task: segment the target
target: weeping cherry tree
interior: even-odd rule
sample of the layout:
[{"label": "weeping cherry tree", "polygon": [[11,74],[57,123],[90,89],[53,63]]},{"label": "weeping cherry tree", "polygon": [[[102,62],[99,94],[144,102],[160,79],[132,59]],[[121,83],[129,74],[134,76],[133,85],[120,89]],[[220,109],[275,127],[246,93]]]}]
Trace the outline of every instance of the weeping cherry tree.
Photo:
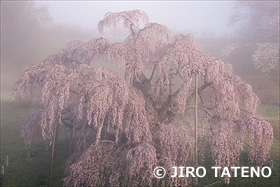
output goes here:
[{"label": "weeping cherry tree", "polygon": [[[198,77],[198,116],[199,124],[206,132],[198,130],[198,137],[206,140],[198,146],[199,161],[202,162],[206,145],[210,145],[213,160],[217,166],[226,167],[238,165],[241,150],[244,146],[249,145],[249,160],[256,165],[263,165],[269,157],[269,152],[273,139],[273,133],[271,125],[259,117],[256,112],[259,101],[251,86],[243,81],[233,73],[232,66],[214,57],[203,53],[191,35],[173,35],[166,26],[150,22],[146,13],[138,10],[115,13],[107,13],[98,24],[100,34],[111,28],[120,25],[129,33],[124,41],[117,43],[111,43],[103,37],[84,42],[80,41],[70,42],[66,47],[58,53],[47,58],[43,62],[27,67],[16,84],[13,92],[14,98],[21,97],[40,98],[42,108],[30,116],[22,130],[22,134],[27,148],[34,144],[40,135],[52,144],[55,138],[55,129],[59,126],[64,125],[70,129],[71,135],[69,146],[71,155],[66,162],[64,186],[86,186],[107,185],[111,186],[180,185],[192,184],[197,182],[197,178],[171,178],[168,174],[162,181],[153,177],[153,167],[160,165],[167,169],[167,173],[171,175],[172,167],[181,165],[196,166],[195,154],[194,121],[194,77]],[[107,64],[117,67],[118,71],[111,71]]]}]

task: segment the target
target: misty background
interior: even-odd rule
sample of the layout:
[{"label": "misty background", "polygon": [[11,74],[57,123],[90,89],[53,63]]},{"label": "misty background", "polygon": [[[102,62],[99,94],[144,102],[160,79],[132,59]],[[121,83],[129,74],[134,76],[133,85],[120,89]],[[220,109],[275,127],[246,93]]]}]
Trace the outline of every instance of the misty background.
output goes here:
[{"label": "misty background", "polygon": [[[250,10],[247,6],[239,7],[237,1],[200,1],[196,2],[192,1],[162,2],[158,1],[148,2],[126,2],[128,1],[116,2],[108,1],[102,2],[48,1],[27,1],[17,2],[1,1],[1,92],[5,91],[10,92],[14,84],[27,65],[41,62],[45,58],[50,55],[57,53],[60,49],[64,48],[69,41],[76,40],[86,41],[100,36],[97,30],[97,24],[107,12],[116,12],[136,9],[140,9],[146,12],[150,18],[150,22],[154,22],[168,26],[173,34],[185,34],[190,33],[195,36],[205,52],[217,56],[219,55],[220,51],[227,43],[242,38],[241,32],[242,26],[246,24],[246,18],[234,24],[230,24],[231,17],[236,13],[246,15]],[[105,37],[113,40],[123,34],[120,30],[114,30],[114,32],[105,33]]]},{"label": "misty background", "polygon": [[197,35],[205,34],[203,33],[206,32],[219,35],[230,34],[234,34],[234,29],[227,27],[228,21],[229,18],[234,11],[235,2],[210,2],[212,1],[184,2],[180,1],[174,2],[155,1],[151,2],[140,2],[142,1],[130,2],[125,1],[121,2],[104,1],[106,2],[37,2],[41,5],[45,5],[49,7],[49,11],[57,23],[64,24],[75,25],[88,30],[96,31],[97,24],[108,11],[113,12],[117,12],[138,9],[145,11],[148,15],[150,19],[150,22],[154,22],[166,25],[174,32],[191,32]]},{"label": "misty background", "polygon": [[[0,105],[1,111],[0,129],[1,139],[1,165],[8,154],[10,158],[9,170],[5,170],[5,179],[0,173],[0,185],[15,186],[43,186],[47,184],[50,156],[50,152],[40,151],[45,149],[44,142],[37,146],[32,159],[26,158],[26,152],[21,134],[21,129],[28,116],[39,109],[38,103],[21,100],[17,102],[10,102],[10,98],[14,85],[25,69],[29,65],[41,62],[50,55],[57,54],[61,49],[65,48],[68,42],[75,40],[87,41],[101,36],[97,30],[97,24],[107,12],[116,12],[137,9],[143,10],[148,14],[150,21],[165,25],[171,30],[173,35],[191,33],[200,45],[204,53],[211,55],[233,65],[234,73],[252,86],[253,90],[258,96],[261,102],[258,109],[258,113],[261,117],[272,125],[275,138],[270,157],[274,160],[273,177],[263,181],[262,186],[279,186],[279,113],[279,66],[270,72],[259,72],[254,66],[252,57],[258,48],[257,43],[279,43],[279,1],[194,1],[178,1],[174,2],[158,1],[138,1],[132,2],[124,1],[118,2],[112,1],[98,2],[80,1],[1,1],[1,89],[1,101]],[[64,139],[60,139],[57,149],[60,150],[56,156],[56,163],[54,183],[61,186],[64,175],[63,166],[68,155],[68,141],[64,142]],[[123,39],[128,34],[120,28],[109,28],[103,36],[111,42]],[[259,184],[260,179],[239,180],[242,178],[236,178],[236,185],[242,186]],[[229,46],[234,49],[227,57],[223,58],[221,54]],[[207,183],[217,178],[209,179],[204,178]],[[248,161],[242,153],[241,159]]]}]

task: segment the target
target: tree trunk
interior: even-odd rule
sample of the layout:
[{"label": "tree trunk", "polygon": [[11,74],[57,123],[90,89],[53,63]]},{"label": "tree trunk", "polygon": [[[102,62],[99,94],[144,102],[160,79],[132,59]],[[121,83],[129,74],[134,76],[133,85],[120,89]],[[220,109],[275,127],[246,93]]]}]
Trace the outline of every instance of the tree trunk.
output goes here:
[{"label": "tree trunk", "polygon": [[55,156],[56,145],[58,132],[59,126],[59,124],[56,124],[55,127],[53,140],[52,145],[52,151],[50,165],[49,176],[48,183],[48,187],[51,187],[52,185],[52,177],[53,167]]},{"label": "tree trunk", "polygon": [[198,115],[198,75],[195,75],[195,105],[194,109],[195,107],[194,116],[194,126],[195,124],[194,128],[195,144],[195,163],[197,167],[198,165],[198,158],[197,143],[197,131]]}]

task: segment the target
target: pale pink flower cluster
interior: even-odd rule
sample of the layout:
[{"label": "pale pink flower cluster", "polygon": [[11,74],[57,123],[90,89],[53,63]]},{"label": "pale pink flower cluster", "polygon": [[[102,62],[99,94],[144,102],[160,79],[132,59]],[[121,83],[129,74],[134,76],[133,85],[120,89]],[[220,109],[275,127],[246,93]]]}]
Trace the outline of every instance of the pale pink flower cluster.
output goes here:
[{"label": "pale pink flower cluster", "polygon": [[253,61],[256,68],[263,72],[269,72],[276,67],[279,66],[279,43],[258,43],[258,48],[253,55]]},{"label": "pale pink flower cluster", "polygon": [[272,145],[273,141],[273,130],[268,122],[261,120],[257,118],[252,118],[247,121],[248,125],[248,129],[250,140],[250,148],[249,157],[252,162],[258,165],[261,165],[265,163],[269,158],[269,147]]},{"label": "pale pink flower cluster", "polygon": [[41,132],[40,123],[42,116],[42,110],[39,110],[39,111],[31,115],[28,119],[26,125],[22,127],[21,131],[21,135],[24,139],[25,144],[26,148],[26,149],[30,149],[34,143],[36,143],[37,140],[40,136]]}]

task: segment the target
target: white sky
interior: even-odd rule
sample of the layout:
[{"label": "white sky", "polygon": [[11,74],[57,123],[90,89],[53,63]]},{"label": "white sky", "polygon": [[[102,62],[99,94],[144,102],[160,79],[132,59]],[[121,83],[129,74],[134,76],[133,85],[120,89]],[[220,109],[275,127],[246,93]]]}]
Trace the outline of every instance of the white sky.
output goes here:
[{"label": "white sky", "polygon": [[150,19],[150,22],[154,22],[166,25],[172,30],[178,32],[191,31],[195,34],[210,33],[217,35],[221,35],[234,33],[235,29],[236,28],[227,26],[229,16],[234,12],[234,1],[189,1],[185,2],[181,1],[135,1],[131,2],[127,1],[97,1],[93,2],[85,1],[39,1],[37,5],[47,5],[52,16],[54,22],[64,24],[75,25],[85,29],[96,29],[96,25],[108,11],[115,12],[127,10],[138,9],[145,11],[148,15]]}]

